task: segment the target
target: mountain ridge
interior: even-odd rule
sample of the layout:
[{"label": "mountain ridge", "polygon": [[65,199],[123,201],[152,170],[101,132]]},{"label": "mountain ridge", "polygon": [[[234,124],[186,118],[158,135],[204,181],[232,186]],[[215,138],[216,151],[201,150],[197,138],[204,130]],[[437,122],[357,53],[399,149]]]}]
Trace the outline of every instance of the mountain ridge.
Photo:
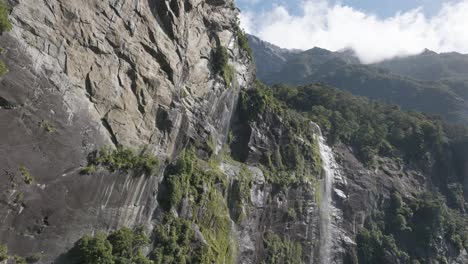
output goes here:
[{"label": "mountain ridge", "polygon": [[[333,52],[319,48],[313,48],[299,53],[289,54],[287,60],[270,62],[279,64],[266,66],[261,63],[256,63],[259,70],[258,78],[268,84],[283,83],[294,85],[301,85],[322,82],[350,92],[354,94],[399,105],[405,109],[425,112],[430,114],[443,116],[454,122],[468,122],[468,104],[465,87],[467,86],[468,80],[457,78],[465,74],[446,71],[445,78],[437,77],[422,79],[416,79],[419,73],[408,71],[407,67],[417,69],[419,65],[428,65],[421,58],[427,58],[432,61],[436,61],[440,67],[460,63],[456,61],[450,64],[456,55],[452,54],[438,54],[428,53],[405,58],[389,60],[378,64],[365,65],[360,63],[358,58],[348,51],[342,52]],[[256,58],[260,61],[263,54],[262,47],[251,43]],[[459,62],[468,62],[468,56],[463,55]],[[430,69],[423,68],[421,71],[429,75]],[[398,65],[405,65],[411,63],[415,64],[404,68]],[[463,69],[468,69],[468,64],[459,66]]]}]

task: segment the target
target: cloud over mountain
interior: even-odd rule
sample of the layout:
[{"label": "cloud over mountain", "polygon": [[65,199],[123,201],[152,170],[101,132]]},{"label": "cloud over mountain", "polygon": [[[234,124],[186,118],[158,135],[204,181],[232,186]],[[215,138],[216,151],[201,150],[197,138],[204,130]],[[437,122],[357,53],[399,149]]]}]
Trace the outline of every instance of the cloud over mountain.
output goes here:
[{"label": "cloud over mountain", "polygon": [[468,0],[447,2],[436,15],[428,18],[420,7],[406,12],[400,12],[391,17],[384,18],[338,3],[333,3],[323,0],[303,0],[300,5],[303,11],[301,15],[291,14],[284,5],[278,5],[271,9],[260,13],[245,12],[241,14],[241,24],[247,32],[256,35],[269,42],[285,48],[306,49],[314,47],[320,47],[336,51],[342,49],[349,48],[353,49],[364,63],[371,63],[394,57],[411,55],[420,53],[426,48],[439,52],[453,52],[468,53]]}]

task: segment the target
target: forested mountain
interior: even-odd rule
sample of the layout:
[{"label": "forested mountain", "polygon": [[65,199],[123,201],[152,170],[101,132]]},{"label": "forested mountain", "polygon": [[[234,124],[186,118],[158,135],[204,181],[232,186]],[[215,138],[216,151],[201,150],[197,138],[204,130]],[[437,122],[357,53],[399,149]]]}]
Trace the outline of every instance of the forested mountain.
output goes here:
[{"label": "forested mountain", "polygon": [[[353,94],[363,96],[398,105],[405,109],[425,112],[430,114],[442,116],[452,121],[468,122],[468,96],[467,83],[462,77],[467,68],[464,64],[467,56],[459,54],[438,54],[427,52],[420,55],[402,59],[395,59],[372,65],[363,65],[350,51],[340,52],[333,52],[318,48],[292,54],[282,61],[276,61],[277,65],[271,66],[275,61],[270,62],[269,67],[262,63],[256,62],[256,66],[262,74],[258,77],[264,82],[270,84],[283,83],[293,85],[301,85],[321,82],[348,91]],[[266,44],[258,45],[258,40],[251,43],[256,60],[261,62],[264,54],[262,48]],[[440,76],[432,73],[437,67],[447,69],[437,71]],[[433,76],[432,80],[427,76]]]},{"label": "forested mountain", "polygon": [[468,80],[468,55],[454,52],[450,53],[443,53],[439,54],[429,50],[425,50],[422,54],[406,57],[393,59],[374,64],[373,66],[387,69],[394,73],[401,75],[423,80],[435,81],[447,79],[455,79]]}]

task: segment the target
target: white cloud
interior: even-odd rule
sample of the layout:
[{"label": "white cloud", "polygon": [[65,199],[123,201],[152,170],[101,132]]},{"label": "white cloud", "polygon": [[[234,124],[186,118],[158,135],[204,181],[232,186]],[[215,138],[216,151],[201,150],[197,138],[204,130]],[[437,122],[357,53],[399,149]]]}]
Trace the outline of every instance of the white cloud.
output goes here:
[{"label": "white cloud", "polygon": [[439,52],[448,52],[455,51],[468,54],[468,0],[446,3],[436,15],[429,18],[425,16],[420,8],[396,14],[392,17],[383,19],[378,17],[339,3],[332,4],[324,0],[305,0],[300,4],[304,15],[293,15],[283,6],[279,5],[268,11],[260,14],[246,12],[241,14],[241,25],[246,31],[259,37],[264,40],[285,48],[306,49],[318,47],[334,50],[349,48],[353,49],[364,63],[370,63],[398,56],[405,56],[420,53],[426,48]]}]

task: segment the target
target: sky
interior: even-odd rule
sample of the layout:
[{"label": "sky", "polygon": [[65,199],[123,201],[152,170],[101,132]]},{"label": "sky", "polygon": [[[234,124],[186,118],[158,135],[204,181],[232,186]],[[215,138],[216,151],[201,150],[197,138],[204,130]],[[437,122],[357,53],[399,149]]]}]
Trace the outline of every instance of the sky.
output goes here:
[{"label": "sky", "polygon": [[241,26],[249,33],[257,36],[264,40],[285,48],[306,50],[315,47],[320,47],[335,51],[345,49],[353,49],[363,63],[371,63],[395,57],[401,57],[421,53],[425,48],[438,52],[453,52],[468,53],[468,0],[343,0],[339,1],[331,0],[235,0],[241,11]]}]

